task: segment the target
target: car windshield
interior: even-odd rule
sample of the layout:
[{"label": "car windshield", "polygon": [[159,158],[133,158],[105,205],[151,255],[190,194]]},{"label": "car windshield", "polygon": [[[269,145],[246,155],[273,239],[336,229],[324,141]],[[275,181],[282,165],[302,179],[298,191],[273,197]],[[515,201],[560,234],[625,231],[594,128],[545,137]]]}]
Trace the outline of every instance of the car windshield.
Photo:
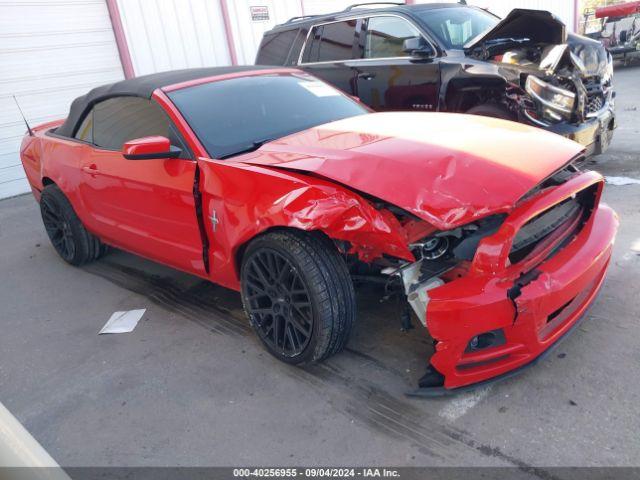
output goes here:
[{"label": "car windshield", "polygon": [[418,10],[415,12],[425,25],[447,49],[462,49],[467,42],[495,26],[500,20],[493,15],[480,9],[465,7],[453,7],[445,8]]},{"label": "car windshield", "polygon": [[211,82],[170,92],[169,96],[185,118],[211,157],[220,159],[256,149],[263,143],[325,123],[368,113],[368,109],[329,85],[311,76],[301,73],[300,74],[260,75]]}]

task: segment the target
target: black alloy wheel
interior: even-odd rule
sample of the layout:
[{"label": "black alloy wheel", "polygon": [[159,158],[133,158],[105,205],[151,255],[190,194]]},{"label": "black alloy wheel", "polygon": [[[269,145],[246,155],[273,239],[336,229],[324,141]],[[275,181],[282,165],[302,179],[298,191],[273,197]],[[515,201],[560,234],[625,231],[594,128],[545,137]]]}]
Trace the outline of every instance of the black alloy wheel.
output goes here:
[{"label": "black alloy wheel", "polygon": [[290,261],[275,250],[263,249],[251,257],[246,266],[246,294],[247,308],[259,336],[266,345],[283,356],[292,357],[300,355],[308,345],[313,331],[313,312],[308,290],[302,278]]},{"label": "black alloy wheel", "polygon": [[55,185],[48,185],[43,189],[40,200],[40,209],[43,222],[46,232],[57,253],[68,263],[77,266],[99,258],[107,252],[107,246],[101,242],[99,238],[88,232],[78,217],[69,201],[62,191]]},{"label": "black alloy wheel", "polygon": [[53,196],[48,195],[41,198],[41,210],[44,226],[53,246],[60,256],[67,262],[71,262],[75,256],[77,248],[69,222],[65,216],[61,206]]},{"label": "black alloy wheel", "polygon": [[306,232],[290,229],[263,234],[251,241],[242,257],[241,270],[241,290],[243,306],[258,337],[272,355],[284,362],[292,364],[301,364],[321,361],[342,350],[347,342],[356,316],[355,292],[346,264],[332,241],[318,232]]}]

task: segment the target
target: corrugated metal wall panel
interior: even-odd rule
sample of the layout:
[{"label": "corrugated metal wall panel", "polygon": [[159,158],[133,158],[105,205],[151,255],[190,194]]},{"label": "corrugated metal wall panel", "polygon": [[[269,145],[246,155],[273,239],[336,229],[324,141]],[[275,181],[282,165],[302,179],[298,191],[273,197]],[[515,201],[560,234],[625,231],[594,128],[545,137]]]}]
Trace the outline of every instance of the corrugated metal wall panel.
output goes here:
[{"label": "corrugated metal wall panel", "polygon": [[118,0],[119,10],[135,73],[137,76],[156,72],[182,68],[225,65],[229,65],[231,61],[224,28],[224,24],[219,2],[215,0]]},{"label": "corrugated metal wall panel", "polygon": [[0,198],[15,195],[29,190],[19,158],[18,152],[21,139],[25,132],[25,127],[11,95],[16,96],[31,125],[66,117],[71,100],[95,86],[122,79],[123,73],[107,8],[104,0],[68,0],[60,1],[0,0],[0,118]]}]

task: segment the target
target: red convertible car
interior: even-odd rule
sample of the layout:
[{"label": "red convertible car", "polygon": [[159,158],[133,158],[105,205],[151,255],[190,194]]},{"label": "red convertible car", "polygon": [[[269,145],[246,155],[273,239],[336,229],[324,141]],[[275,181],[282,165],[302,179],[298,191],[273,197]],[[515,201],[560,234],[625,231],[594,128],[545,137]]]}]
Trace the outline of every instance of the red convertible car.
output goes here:
[{"label": "red convertible car", "polygon": [[344,348],[357,315],[352,274],[384,280],[389,290],[403,297],[433,338],[435,349],[416,394],[435,394],[501,377],[532,363],[574,326],[594,299],[605,276],[617,227],[616,213],[600,202],[604,179],[596,172],[581,172],[571,164],[583,154],[579,144],[535,128],[498,119],[456,114],[403,112],[373,113],[364,105],[303,71],[285,68],[234,67],[186,70],[155,74],[96,88],[73,102],[67,120],[40,125],[22,140],[21,158],[52,244],[63,259],[75,266],[99,258],[109,244],[239,291],[250,322],[267,349],[280,360],[295,364],[320,361]]}]

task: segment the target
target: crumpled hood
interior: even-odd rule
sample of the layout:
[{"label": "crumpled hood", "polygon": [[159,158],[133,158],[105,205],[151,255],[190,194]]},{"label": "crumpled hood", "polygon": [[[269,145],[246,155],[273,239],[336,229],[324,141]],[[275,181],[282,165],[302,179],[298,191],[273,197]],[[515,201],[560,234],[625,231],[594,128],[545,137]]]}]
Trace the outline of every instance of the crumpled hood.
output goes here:
[{"label": "crumpled hood", "polygon": [[363,115],[326,124],[297,133],[266,144],[258,150],[233,160],[249,164],[274,167],[312,173],[380,199],[410,212],[441,230],[451,229],[487,215],[509,211],[521,197],[580,153],[582,146],[555,134],[517,123],[485,117],[458,114],[415,112],[387,112]]},{"label": "crumpled hood", "polygon": [[559,18],[547,11],[524,9],[513,9],[505,18],[498,22],[495,26],[469,41],[465,46],[466,51],[472,51],[484,43],[493,40],[509,38],[528,38],[530,43],[554,45],[568,44],[571,51],[582,60],[586,70],[582,75],[587,77],[602,74],[606,67],[608,59],[606,50],[601,43],[590,38],[572,33],[567,33],[565,24]]},{"label": "crumpled hood", "polygon": [[547,11],[515,8],[505,18],[500,21],[492,28],[484,32],[465,45],[465,49],[473,49],[488,41],[492,40],[508,38],[528,38],[531,42],[538,43],[545,43],[553,45],[566,43],[567,37],[566,28],[563,22],[557,17]]}]

